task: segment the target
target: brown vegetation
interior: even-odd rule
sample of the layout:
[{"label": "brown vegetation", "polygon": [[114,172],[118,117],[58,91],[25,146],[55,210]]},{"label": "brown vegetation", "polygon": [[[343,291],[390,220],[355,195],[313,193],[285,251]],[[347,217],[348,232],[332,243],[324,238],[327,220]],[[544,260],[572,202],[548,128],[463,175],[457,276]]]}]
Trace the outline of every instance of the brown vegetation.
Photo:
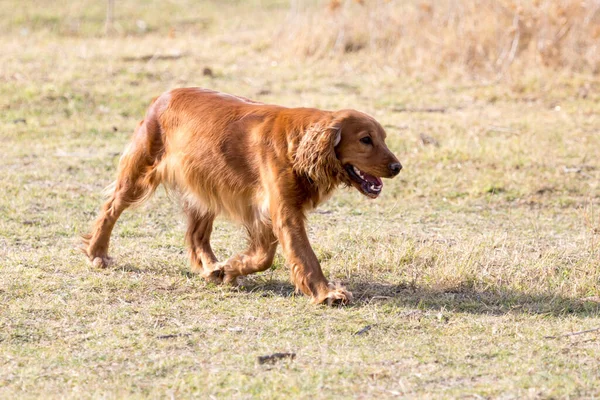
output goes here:
[{"label": "brown vegetation", "polygon": [[331,0],[327,7],[319,6],[292,7],[279,45],[307,57],[325,57],[332,54],[362,51],[376,54],[388,64],[402,67],[408,70],[434,70],[440,73],[453,69],[491,76],[533,68],[564,69],[597,73],[599,69],[600,53],[598,46],[600,34],[600,2],[571,0],[553,1],[476,0],[440,1],[347,1]]}]

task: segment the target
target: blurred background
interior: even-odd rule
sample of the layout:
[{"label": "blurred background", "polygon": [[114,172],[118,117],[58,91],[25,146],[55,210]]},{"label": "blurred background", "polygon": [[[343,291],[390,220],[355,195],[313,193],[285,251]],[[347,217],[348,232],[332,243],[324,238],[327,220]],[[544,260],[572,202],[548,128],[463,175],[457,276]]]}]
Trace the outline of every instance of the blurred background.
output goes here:
[{"label": "blurred background", "polygon": [[[0,26],[4,35],[17,35],[23,38],[47,38],[65,39],[150,37],[193,41],[197,44],[218,41],[228,47],[236,43],[249,54],[263,54],[276,58],[294,57],[298,62],[327,57],[370,56],[369,66],[394,68],[398,73],[437,76],[450,73],[492,79],[543,70],[579,73],[598,73],[598,41],[600,34],[600,3],[596,0],[536,0],[526,1],[504,0],[442,0],[438,1],[416,0],[401,1],[387,0],[300,0],[196,1],[178,0],[162,1],[118,0],[63,2],[43,1],[16,2],[6,0],[0,5],[3,17]],[[190,56],[200,56],[201,47]]]}]

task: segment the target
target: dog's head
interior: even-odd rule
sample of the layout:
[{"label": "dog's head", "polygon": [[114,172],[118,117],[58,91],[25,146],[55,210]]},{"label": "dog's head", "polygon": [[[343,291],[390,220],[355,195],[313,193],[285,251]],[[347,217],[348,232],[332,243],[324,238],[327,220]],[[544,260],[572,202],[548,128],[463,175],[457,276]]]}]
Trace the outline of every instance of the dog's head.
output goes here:
[{"label": "dog's head", "polygon": [[353,186],[363,194],[371,198],[376,198],[381,192],[383,185],[381,178],[391,178],[397,175],[402,168],[401,164],[385,144],[386,133],[380,124],[371,117],[363,113],[353,110],[343,110],[334,113],[324,121],[309,128],[300,141],[296,154],[296,169],[303,173],[316,183],[328,186],[336,180]]}]

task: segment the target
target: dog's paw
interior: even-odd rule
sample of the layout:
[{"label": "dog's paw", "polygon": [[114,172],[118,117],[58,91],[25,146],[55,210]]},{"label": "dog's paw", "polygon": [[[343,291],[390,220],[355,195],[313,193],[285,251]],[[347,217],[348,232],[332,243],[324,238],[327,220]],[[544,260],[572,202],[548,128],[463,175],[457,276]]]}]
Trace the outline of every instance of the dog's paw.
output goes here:
[{"label": "dog's paw", "polygon": [[328,305],[329,306],[344,306],[349,304],[353,299],[352,293],[348,291],[344,288],[342,286],[336,285],[330,283],[329,286],[330,290],[327,295],[320,299],[317,298],[313,300],[315,303]]},{"label": "dog's paw", "polygon": [[240,275],[241,262],[239,257],[233,257],[228,260],[221,262],[217,264],[222,269],[223,273],[222,282],[234,286],[238,286],[238,278]]},{"label": "dog's paw", "polygon": [[105,255],[106,256],[97,256],[90,260],[91,263],[94,268],[102,268],[102,269],[106,268],[110,265],[112,264],[113,260],[109,257]]},{"label": "dog's paw", "polygon": [[225,275],[223,265],[219,264],[215,264],[213,267],[214,269],[210,271],[204,271],[202,274],[206,281],[212,283],[219,284],[223,282],[223,279]]},{"label": "dog's paw", "polygon": [[223,266],[224,268],[224,275],[223,282],[230,285],[234,286],[238,286],[238,277],[240,276],[237,268],[236,268],[229,263],[228,263]]}]

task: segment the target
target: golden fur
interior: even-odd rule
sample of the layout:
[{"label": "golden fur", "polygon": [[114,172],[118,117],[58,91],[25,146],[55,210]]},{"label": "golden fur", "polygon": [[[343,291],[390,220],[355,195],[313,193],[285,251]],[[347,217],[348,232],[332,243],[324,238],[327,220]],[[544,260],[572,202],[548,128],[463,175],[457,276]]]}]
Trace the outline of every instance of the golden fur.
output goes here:
[{"label": "golden fur", "polygon": [[[108,249],[112,228],[124,209],[147,200],[161,183],[181,193],[188,224],[186,238],[189,248],[192,269],[212,281],[234,283],[237,277],[265,270],[271,266],[278,242],[281,246],[291,269],[291,278],[297,289],[310,296],[317,303],[348,303],[351,299],[351,293],[328,282],[309,243],[305,228],[306,213],[327,199],[339,184],[353,186],[369,197],[376,197],[383,186],[379,177],[394,177],[402,167],[385,144],[385,131],[372,117],[354,110],[332,112],[306,108],[287,108],[255,102],[244,98],[198,88],[185,88],[166,92],[154,100],[135,132],[119,163],[117,180],[109,190],[110,195],[91,231],[84,239],[84,250],[94,266],[105,267],[109,264]],[[247,251],[220,263],[209,246],[214,218],[222,213],[244,225],[248,231],[249,247]]]}]

